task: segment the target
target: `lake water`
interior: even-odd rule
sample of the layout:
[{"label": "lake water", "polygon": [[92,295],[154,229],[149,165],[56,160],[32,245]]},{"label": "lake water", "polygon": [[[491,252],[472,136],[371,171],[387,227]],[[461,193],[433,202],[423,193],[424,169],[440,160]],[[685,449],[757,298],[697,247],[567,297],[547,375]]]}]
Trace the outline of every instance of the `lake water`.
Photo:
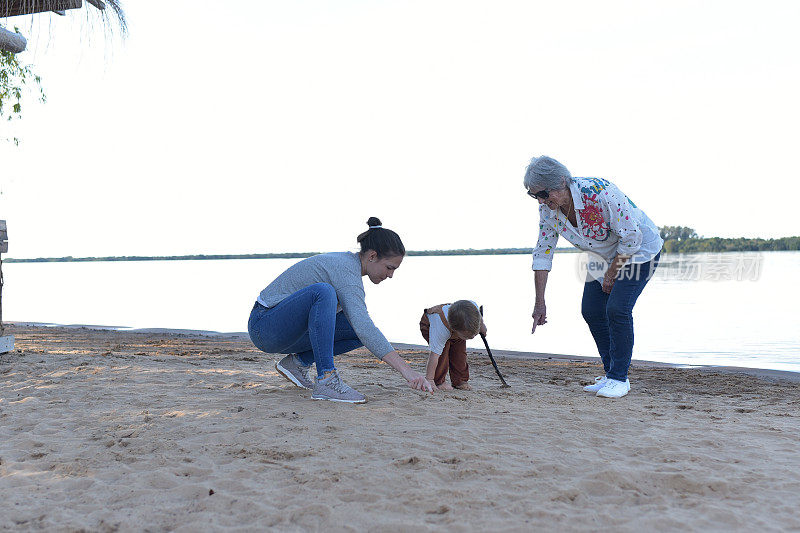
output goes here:
[{"label": "lake water", "polygon": [[[649,283],[634,309],[636,340],[633,358],[691,365],[727,365],[800,371],[800,251],[720,254],[665,255],[654,279]],[[143,328],[171,328],[234,332],[246,331],[247,316],[260,289],[298,259],[63,263],[4,263],[3,315],[6,321],[82,324]],[[390,341],[423,345],[417,324],[424,307],[460,299],[472,299],[484,305],[491,348],[597,357],[596,348],[579,311],[584,279],[579,270],[582,254],[557,252],[547,288],[548,323],[530,334],[533,299],[533,277],[529,255],[422,257],[407,257],[393,278],[375,286],[364,277],[370,314]],[[479,338],[468,345],[482,348]]]}]

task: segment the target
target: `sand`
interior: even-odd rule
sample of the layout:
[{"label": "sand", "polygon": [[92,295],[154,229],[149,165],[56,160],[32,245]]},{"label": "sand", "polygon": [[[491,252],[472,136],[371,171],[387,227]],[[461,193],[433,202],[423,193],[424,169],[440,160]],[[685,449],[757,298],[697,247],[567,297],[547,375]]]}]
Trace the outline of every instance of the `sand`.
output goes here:
[{"label": "sand", "polygon": [[[800,530],[800,447],[798,441],[800,394],[796,381],[743,374],[635,365],[631,373],[632,391],[624,400],[606,400],[582,392],[581,386],[598,374],[598,362],[499,358],[511,388],[502,388],[484,354],[470,353],[473,390],[429,395],[408,389],[397,374],[362,350],[340,357],[337,363],[346,381],[368,396],[369,402],[359,406],[316,401],[274,372],[275,357],[259,352],[243,338],[150,332],[122,332],[15,325],[10,327],[18,350],[0,356],[0,529],[67,531],[188,531],[211,530],[262,531],[520,531],[541,530],[588,531],[610,526],[619,531]],[[409,350],[402,355],[421,369],[424,352]]]}]

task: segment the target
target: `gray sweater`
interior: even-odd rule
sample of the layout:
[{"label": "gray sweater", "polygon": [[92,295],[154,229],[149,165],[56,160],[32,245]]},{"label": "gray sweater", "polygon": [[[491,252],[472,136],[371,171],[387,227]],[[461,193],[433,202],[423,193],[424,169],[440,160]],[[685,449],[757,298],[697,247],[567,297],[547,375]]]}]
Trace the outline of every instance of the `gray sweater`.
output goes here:
[{"label": "gray sweater", "polygon": [[370,318],[365,301],[365,293],[362,280],[360,255],[349,252],[337,252],[316,255],[305,259],[291,266],[280,275],[261,292],[257,299],[259,303],[268,308],[274,307],[284,299],[294,293],[313,284],[322,282],[330,284],[335,290],[341,309],[360,340],[373,354],[381,359],[394,349]]}]

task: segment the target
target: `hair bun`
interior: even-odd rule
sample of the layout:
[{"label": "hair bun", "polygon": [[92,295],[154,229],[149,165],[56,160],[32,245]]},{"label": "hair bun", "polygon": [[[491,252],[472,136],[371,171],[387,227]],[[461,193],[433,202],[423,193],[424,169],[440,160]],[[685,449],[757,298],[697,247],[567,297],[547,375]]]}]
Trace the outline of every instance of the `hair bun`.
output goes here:
[{"label": "hair bun", "polygon": [[360,245],[360,253],[362,257],[369,250],[376,252],[379,259],[384,257],[405,256],[405,248],[399,236],[392,229],[383,228],[381,220],[376,217],[369,217],[367,223],[369,228],[359,235],[356,240]]}]

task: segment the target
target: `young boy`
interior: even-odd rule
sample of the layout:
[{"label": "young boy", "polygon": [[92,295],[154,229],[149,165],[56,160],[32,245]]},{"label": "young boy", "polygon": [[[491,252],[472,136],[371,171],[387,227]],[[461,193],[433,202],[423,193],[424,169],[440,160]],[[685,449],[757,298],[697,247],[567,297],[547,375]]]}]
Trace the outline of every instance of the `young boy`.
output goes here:
[{"label": "young boy", "polygon": [[[429,344],[430,353],[427,365],[426,378],[440,390],[451,390],[455,388],[463,390],[470,390],[469,379],[469,370],[466,355],[466,341],[481,333],[485,335],[487,331],[477,304],[469,300],[459,300],[451,304],[442,304],[424,310],[420,323],[421,334]],[[452,386],[445,381],[449,369]]]}]

